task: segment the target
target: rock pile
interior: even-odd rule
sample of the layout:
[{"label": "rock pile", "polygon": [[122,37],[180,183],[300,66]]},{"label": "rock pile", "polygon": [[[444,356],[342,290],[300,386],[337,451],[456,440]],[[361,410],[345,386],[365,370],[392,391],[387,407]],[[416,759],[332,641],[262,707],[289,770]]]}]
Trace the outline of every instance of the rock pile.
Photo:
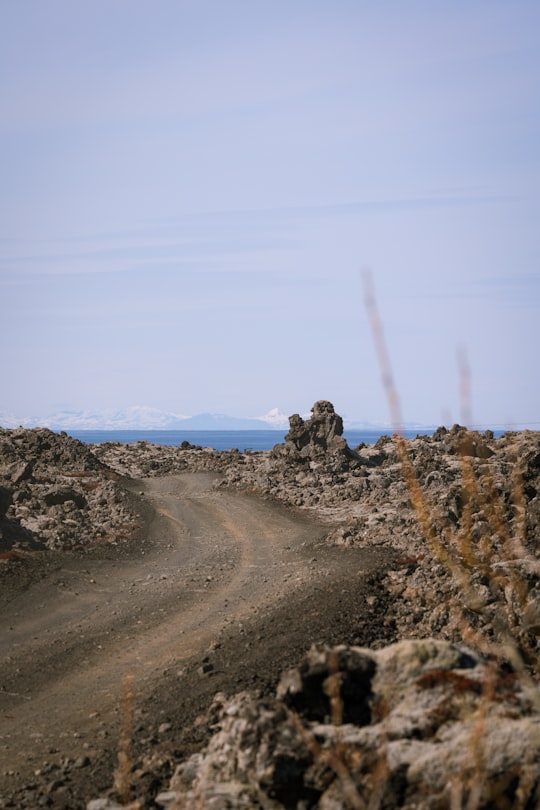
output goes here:
[{"label": "rock pile", "polygon": [[108,442],[93,446],[92,451],[99,460],[120,475],[135,478],[153,477],[177,474],[182,472],[213,471],[223,472],[240,467],[245,463],[245,455],[237,450],[217,451],[212,448],[193,445],[186,441],[182,442],[180,446],[162,446],[143,441],[127,444],[116,442]]},{"label": "rock pile", "polygon": [[88,447],[64,434],[59,435],[47,429],[0,430],[0,554],[8,558],[26,551],[86,547],[96,542],[115,543],[131,535],[137,527],[137,515],[127,493],[117,482],[118,475],[98,460]]},{"label": "rock pile", "polygon": [[299,667],[283,675],[274,700],[264,700],[255,693],[243,692],[229,699],[219,694],[206,719],[214,732],[206,748],[178,766],[169,788],[155,799],[159,807],[252,808],[315,808],[333,810],[340,808],[399,807],[423,810],[470,805],[479,808],[536,806],[540,798],[540,713],[538,689],[526,685],[519,676],[485,660],[467,648],[436,640],[404,641],[377,651],[355,648],[313,649]]}]

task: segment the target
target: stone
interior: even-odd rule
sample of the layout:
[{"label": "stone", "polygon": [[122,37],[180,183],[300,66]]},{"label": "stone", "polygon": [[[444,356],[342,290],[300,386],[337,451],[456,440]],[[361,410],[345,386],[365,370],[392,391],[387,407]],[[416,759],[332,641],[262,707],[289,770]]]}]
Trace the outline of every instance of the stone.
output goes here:
[{"label": "stone", "polygon": [[[13,547],[34,551],[89,546],[97,540],[116,542],[119,535],[127,540],[134,534],[137,527],[137,516],[121,487],[117,482],[117,474],[95,456],[90,447],[64,434],[60,435],[45,429],[29,429],[7,430],[0,428],[0,514],[3,549],[9,552]],[[12,481],[17,481],[15,489]]]},{"label": "stone", "polygon": [[121,805],[109,798],[99,798],[90,800],[86,805],[86,810],[126,810],[125,805]]},{"label": "stone", "polygon": [[23,461],[13,464],[9,469],[9,476],[12,484],[16,485],[30,478],[32,474],[32,464]]},{"label": "stone", "polygon": [[163,791],[156,796],[154,801],[159,808],[166,808],[175,805],[177,798],[176,792],[172,791]]}]

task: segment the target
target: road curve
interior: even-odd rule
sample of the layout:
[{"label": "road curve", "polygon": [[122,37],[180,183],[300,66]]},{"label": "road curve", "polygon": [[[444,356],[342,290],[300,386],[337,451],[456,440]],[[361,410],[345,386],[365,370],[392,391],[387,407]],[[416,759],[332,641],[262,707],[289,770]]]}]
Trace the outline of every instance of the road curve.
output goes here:
[{"label": "road curve", "polygon": [[95,739],[117,716],[122,678],[131,673],[139,693],[145,694],[166,667],[181,667],[185,661],[207,649],[223,629],[270,608],[303,580],[310,545],[324,530],[268,501],[215,488],[216,474],[187,474],[130,483],[154,509],[141,547],[123,559],[106,553],[85,557],[63,555],[59,565],[3,605],[0,644],[0,791],[40,764],[48,751],[71,757],[84,754],[83,740]]}]

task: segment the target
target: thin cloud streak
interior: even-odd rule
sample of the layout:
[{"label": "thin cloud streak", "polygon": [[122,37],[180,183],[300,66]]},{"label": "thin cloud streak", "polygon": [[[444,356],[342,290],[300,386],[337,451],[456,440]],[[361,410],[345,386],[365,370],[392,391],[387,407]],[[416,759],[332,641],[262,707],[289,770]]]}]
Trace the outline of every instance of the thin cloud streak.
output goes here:
[{"label": "thin cloud streak", "polygon": [[[22,240],[5,240],[7,248],[12,248],[11,253],[0,258],[0,271],[8,272],[14,268],[17,272],[62,274],[81,273],[125,272],[158,262],[161,267],[253,253],[294,250],[300,248],[300,240],[293,240],[294,228],[298,223],[365,213],[383,214],[404,211],[419,211],[445,207],[479,206],[512,202],[515,197],[463,195],[457,196],[372,200],[267,209],[198,213],[167,219],[146,228],[150,231],[168,232],[168,239],[144,240],[144,229],[88,235],[65,239],[39,240],[37,246],[55,243],[61,250],[44,253],[14,252],[12,247],[29,248],[33,246]],[[179,230],[189,230],[190,226],[199,229],[218,228],[219,233],[204,240],[196,237],[179,239],[173,234]],[[247,227],[255,221],[265,233],[245,235]],[[86,244],[90,241],[102,243],[102,247],[91,247],[71,251],[69,246]],[[231,225],[238,235],[226,237],[224,231],[230,231]],[[282,228],[288,225],[288,237],[283,236]],[[111,245],[110,242],[124,241],[123,245]],[[252,267],[245,272],[257,272]]]}]

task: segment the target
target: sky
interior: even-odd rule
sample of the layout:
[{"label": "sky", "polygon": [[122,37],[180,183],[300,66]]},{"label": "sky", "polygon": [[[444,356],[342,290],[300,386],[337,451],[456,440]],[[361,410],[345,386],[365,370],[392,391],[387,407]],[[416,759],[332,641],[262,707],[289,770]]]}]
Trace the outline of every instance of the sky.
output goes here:
[{"label": "sky", "polygon": [[[3,347],[0,414],[41,417],[58,411],[145,406],[183,415],[210,412],[257,417],[276,407],[285,414],[308,412],[315,400],[329,399],[344,418],[380,423],[390,418],[364,297],[363,273],[371,275],[404,421],[431,425],[464,421],[483,426],[540,426],[540,379],[537,356],[540,326],[540,4],[535,0],[227,0],[0,0],[0,337]],[[470,399],[463,398],[459,356],[470,370]]]}]

